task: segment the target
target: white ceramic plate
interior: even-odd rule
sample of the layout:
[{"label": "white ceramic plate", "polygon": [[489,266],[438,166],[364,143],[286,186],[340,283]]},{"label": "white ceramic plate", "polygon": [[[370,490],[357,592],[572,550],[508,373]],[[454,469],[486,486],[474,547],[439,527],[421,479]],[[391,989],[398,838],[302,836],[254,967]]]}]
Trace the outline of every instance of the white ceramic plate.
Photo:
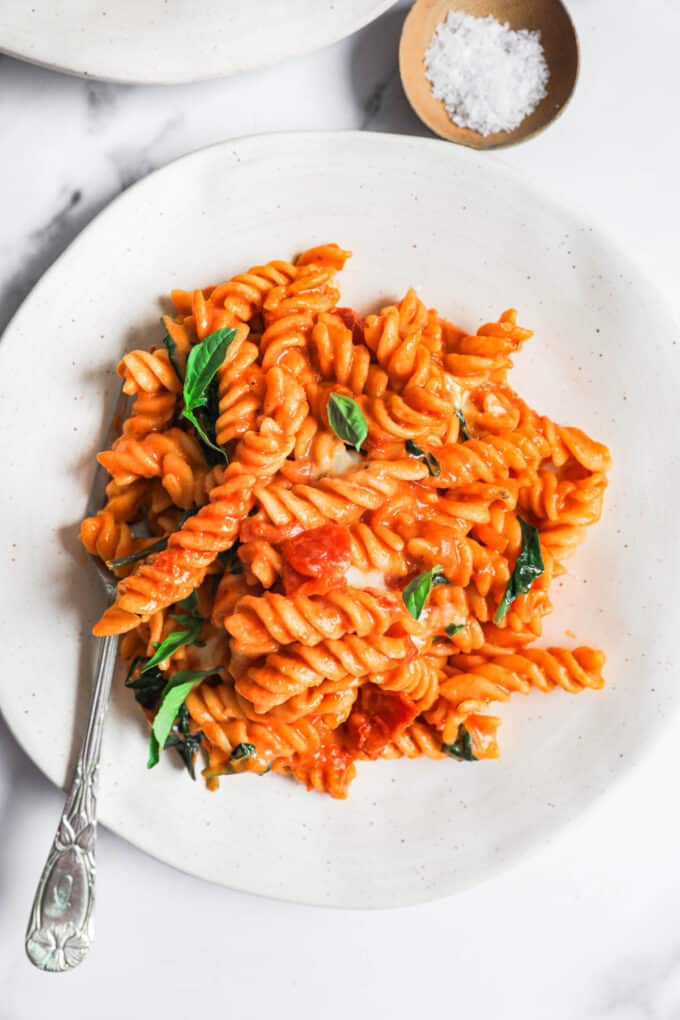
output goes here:
[{"label": "white ceramic plate", "polygon": [[47,273],[18,313],[0,346],[0,430],[4,448],[0,520],[3,590],[0,703],[19,742],[52,780],[63,785],[85,707],[94,644],[87,634],[102,600],[76,540],[99,442],[119,386],[114,366],[126,347],[160,339],[159,300],[173,287],[192,287],[223,279],[243,267],[333,239],[356,252],[343,275],[343,301],[367,309],[402,294],[409,284],[419,284],[426,299],[471,330],[512,304],[537,334],[519,358],[514,382],[532,403],[560,421],[576,423],[610,444],[616,461],[604,517],[571,563],[571,575],[559,584],[547,639],[570,643],[564,629],[608,649],[607,688],[599,693],[518,696],[502,710],[501,760],[474,764],[420,761],[363,765],[346,803],[315,795],[279,777],[234,777],[211,795],[167,761],[151,772],[145,770],[146,732],[132,699],[118,684],[104,742],[100,804],[102,822],[147,851],[189,872],[236,888],[309,903],[360,907],[404,904],[448,894],[480,880],[570,820],[626,770],[679,700],[676,668],[679,555],[669,514],[680,494],[680,462],[673,428],[678,390],[678,333],[654,293],[619,252],[585,224],[488,159],[442,142],[354,133],[260,137],[222,144],[178,161],[127,191],[91,225]]},{"label": "white ceramic plate", "polygon": [[77,75],[121,82],[161,84],[196,81],[225,76],[263,66],[329,45],[364,26],[388,8],[395,0],[204,0],[199,4],[190,0],[46,0],[4,0],[0,5],[0,51],[38,64]]}]

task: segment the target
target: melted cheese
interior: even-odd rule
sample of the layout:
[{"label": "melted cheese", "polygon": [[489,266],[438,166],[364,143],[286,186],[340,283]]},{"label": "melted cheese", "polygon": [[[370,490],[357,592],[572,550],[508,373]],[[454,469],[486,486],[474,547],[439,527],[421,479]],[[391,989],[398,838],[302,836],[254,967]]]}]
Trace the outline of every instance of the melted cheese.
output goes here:
[{"label": "melted cheese", "polygon": [[369,588],[385,591],[389,590],[385,580],[385,576],[381,571],[373,570],[366,571],[350,565],[346,573],[346,579],[349,586],[362,589]]},{"label": "melted cheese", "polygon": [[343,446],[339,446],[334,453],[329,470],[324,473],[328,476],[337,476],[356,469],[360,466],[362,459],[360,454],[353,450],[349,450]]}]

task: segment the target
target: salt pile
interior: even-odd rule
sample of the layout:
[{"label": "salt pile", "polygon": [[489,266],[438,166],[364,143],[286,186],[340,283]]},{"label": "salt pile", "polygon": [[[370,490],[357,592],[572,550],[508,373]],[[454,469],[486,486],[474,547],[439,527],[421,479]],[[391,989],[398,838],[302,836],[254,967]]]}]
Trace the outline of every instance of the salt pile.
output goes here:
[{"label": "salt pile", "polygon": [[460,12],[450,12],[447,18],[436,30],[425,54],[426,75],[431,83],[434,97],[443,101],[449,117],[460,127],[469,128],[485,136],[495,132],[513,130],[531,113],[545,96],[549,73],[538,31],[513,30],[491,17],[479,18]]}]

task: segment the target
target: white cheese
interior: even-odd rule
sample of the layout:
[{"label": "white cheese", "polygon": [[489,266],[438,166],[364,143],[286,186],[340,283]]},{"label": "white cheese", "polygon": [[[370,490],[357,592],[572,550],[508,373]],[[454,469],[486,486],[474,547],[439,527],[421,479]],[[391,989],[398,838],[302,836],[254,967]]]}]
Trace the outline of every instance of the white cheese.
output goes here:
[{"label": "white cheese", "polygon": [[344,446],[339,445],[333,456],[329,469],[325,474],[328,476],[337,476],[356,469],[360,466],[362,459],[360,454],[353,450],[349,450]]},{"label": "white cheese", "polygon": [[381,571],[373,570],[366,571],[350,565],[346,573],[346,579],[349,586],[362,589],[369,588],[385,591],[390,590],[385,582],[385,576]]}]

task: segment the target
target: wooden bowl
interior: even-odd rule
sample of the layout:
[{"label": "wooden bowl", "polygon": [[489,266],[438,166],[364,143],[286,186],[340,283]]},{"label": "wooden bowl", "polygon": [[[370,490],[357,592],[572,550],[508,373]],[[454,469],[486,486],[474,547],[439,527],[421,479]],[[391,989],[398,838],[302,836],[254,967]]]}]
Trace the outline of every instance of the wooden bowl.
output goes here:
[{"label": "wooden bowl", "polygon": [[[405,21],[401,36],[399,56],[401,77],[404,89],[414,111],[429,128],[442,138],[479,149],[497,148],[522,142],[546,128],[565,108],[574,90],[578,73],[578,43],[575,29],[567,11],[560,0],[417,0]],[[491,16],[515,29],[539,30],[541,40],[550,74],[546,95],[533,112],[515,130],[498,132],[484,136],[474,130],[460,127],[451,120],[442,101],[433,97],[431,85],[425,74],[424,56],[437,26],[443,22],[450,11],[462,12],[478,17]]]}]

